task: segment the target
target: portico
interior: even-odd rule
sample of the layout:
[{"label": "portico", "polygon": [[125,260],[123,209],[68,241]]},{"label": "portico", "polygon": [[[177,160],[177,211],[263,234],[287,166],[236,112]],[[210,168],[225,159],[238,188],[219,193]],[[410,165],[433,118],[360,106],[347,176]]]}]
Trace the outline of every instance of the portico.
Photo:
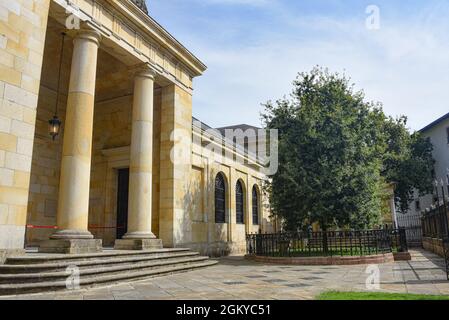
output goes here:
[{"label": "portico", "polygon": [[[95,255],[104,248],[115,248],[119,255],[123,249],[139,251],[162,248],[188,248],[212,257],[246,251],[245,235],[262,229],[268,231],[272,226],[261,192],[265,177],[262,163],[252,156],[245,156],[240,146],[210,136],[206,131],[211,128],[192,118],[193,79],[203,74],[207,67],[169,33],[149,16],[144,1],[130,0],[31,0],[19,5],[0,4],[13,18],[23,10],[17,32],[13,31],[17,18],[2,26],[8,48],[0,48],[0,53],[17,58],[21,63],[11,67],[0,83],[0,265],[10,256],[24,253],[24,247],[38,247],[41,253],[89,253]],[[56,139],[52,138],[48,122],[56,116],[62,123]],[[226,146],[223,159],[215,158],[211,149]],[[222,179],[222,191],[217,193],[217,177]],[[236,160],[245,158],[246,164]],[[35,16],[31,20],[30,9]]]},{"label": "portico", "polygon": [[[53,179],[59,179],[54,188],[57,195],[54,200],[57,205],[55,230],[36,230],[46,234],[47,240],[43,239],[43,235],[36,236],[35,229],[28,233],[28,241],[38,244],[40,253],[89,253],[101,251],[105,241],[119,250],[141,250],[162,248],[162,240],[156,236],[160,225],[174,223],[173,219],[160,219],[159,204],[169,200],[159,199],[160,173],[159,163],[161,158],[169,159],[170,149],[160,149],[161,132],[175,129],[176,115],[191,116],[191,106],[187,106],[187,112],[175,111],[183,105],[176,105],[177,98],[173,95],[183,91],[185,95],[191,95],[190,79],[196,74],[183,69],[183,63],[174,57],[177,52],[170,52],[170,48],[156,47],[153,41],[136,31],[132,42],[125,41],[129,27],[122,22],[118,26],[114,24],[112,30],[105,30],[106,24],[83,22],[79,30],[67,30],[63,23],[62,10],[71,7],[68,3],[55,1],[51,4],[42,78],[44,82],[53,82],[56,71],[54,67],[59,34],[63,32],[69,36],[64,44],[68,52],[62,65],[68,82],[66,90],[62,84],[60,91],[65,91],[59,104],[63,114],[63,131],[54,142],[43,138],[44,132],[36,131],[36,138],[46,140],[34,147],[31,184],[37,187],[39,180],[48,180],[49,176],[38,172],[43,148],[49,148],[59,161],[59,173],[53,174]],[[95,193],[99,192],[96,185],[102,172],[114,180],[120,168],[128,168],[129,172],[126,231],[122,239],[114,239],[105,233],[120,227],[113,218],[109,221],[98,214]],[[125,125],[121,138],[114,137],[100,144],[98,138],[100,131],[102,136],[113,135],[112,130],[103,127],[102,116],[107,116],[111,108],[119,109],[125,118],[117,120]],[[104,159],[98,160],[100,152],[105,159],[109,151],[119,149],[126,151],[121,166],[103,169]],[[104,210],[107,206],[116,214],[116,183],[103,186],[101,191]],[[44,110],[49,103],[47,95],[41,94],[38,103],[38,120],[45,121]],[[173,116],[162,120],[160,110],[163,99],[174,102],[167,106]],[[137,15],[140,19],[148,17],[129,5],[127,13]],[[33,203],[39,197],[34,190],[30,190],[31,211],[33,211]],[[50,85],[44,89],[55,95],[56,87]],[[174,245],[171,236],[165,236],[168,247]],[[33,224],[33,212],[30,213],[28,223]],[[147,56],[142,52],[148,44]],[[91,10],[101,5],[95,2]],[[88,8],[83,6],[83,13],[88,13]],[[175,66],[175,72],[171,72],[169,66]],[[195,61],[200,70],[205,68]],[[78,1],[86,5],[92,2]],[[99,18],[111,18],[101,14]],[[162,57],[162,61],[157,62],[157,57]],[[179,46],[173,38],[173,45]],[[151,226],[156,219],[156,227]],[[157,171],[154,180],[153,170]],[[109,193],[110,199],[103,195]]]},{"label": "portico", "polygon": [[[62,153],[57,216],[57,231],[50,236],[50,240],[40,242],[39,252],[62,252],[73,253],[96,252],[102,250],[102,241],[95,238],[88,229],[89,213],[89,198],[94,120],[96,74],[98,65],[98,52],[101,42],[101,33],[93,29],[85,29],[68,33],[73,36],[73,49],[68,92]],[[128,220],[128,231],[122,239],[117,239],[115,245],[116,249],[137,249],[162,248],[162,243],[151,231],[152,213],[152,181],[154,84],[157,73],[149,63],[143,63],[132,70],[134,85],[131,132]]]},{"label": "portico", "polygon": [[94,30],[85,29],[74,32],[73,47],[73,54],[70,72],[70,78],[68,91],[61,165],[57,217],[57,223],[58,231],[51,235],[50,240],[42,242],[39,249],[40,252],[65,252],[70,253],[93,252],[102,250],[101,241],[93,240],[93,236],[88,230],[88,215],[91,166],[95,90],[98,50],[101,39],[101,34]]}]

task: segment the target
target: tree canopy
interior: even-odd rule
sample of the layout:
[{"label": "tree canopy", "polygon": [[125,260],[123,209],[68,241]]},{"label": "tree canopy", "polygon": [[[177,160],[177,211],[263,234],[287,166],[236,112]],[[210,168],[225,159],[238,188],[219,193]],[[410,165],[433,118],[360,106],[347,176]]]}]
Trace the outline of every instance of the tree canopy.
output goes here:
[{"label": "tree canopy", "polygon": [[433,173],[434,160],[432,155],[433,147],[429,139],[423,137],[419,132],[411,133],[406,129],[407,117],[402,117],[396,120],[388,118],[383,127],[386,136],[387,146],[385,153],[383,154],[384,164],[382,173],[386,180],[395,184],[395,202],[399,212],[404,213],[408,212],[411,201],[414,199],[414,191],[416,190],[421,194],[427,194],[432,192]]},{"label": "tree canopy", "polygon": [[262,116],[267,128],[279,130],[279,170],[269,179],[268,188],[273,214],[282,217],[288,230],[297,230],[317,221],[324,230],[333,227],[343,227],[360,228],[372,226],[380,222],[382,201],[387,183],[396,183],[396,199],[403,209],[408,203],[414,187],[424,191],[431,180],[423,178],[430,170],[432,145],[417,134],[410,134],[406,128],[406,118],[395,120],[385,116],[379,103],[366,102],[364,92],[355,90],[348,77],[317,67],[308,73],[300,73],[294,84],[294,89],[290,99],[286,98],[265,104],[265,112]]}]

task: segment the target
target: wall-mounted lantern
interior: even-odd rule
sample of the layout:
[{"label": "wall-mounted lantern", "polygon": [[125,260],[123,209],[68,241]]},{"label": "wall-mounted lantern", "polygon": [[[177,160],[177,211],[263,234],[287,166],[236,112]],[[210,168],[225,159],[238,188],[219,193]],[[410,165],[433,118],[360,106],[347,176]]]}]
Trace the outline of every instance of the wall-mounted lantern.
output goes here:
[{"label": "wall-mounted lantern", "polygon": [[59,72],[58,79],[56,96],[55,111],[53,118],[48,121],[49,123],[49,134],[52,138],[54,142],[56,138],[60,133],[62,122],[59,118],[58,115],[58,106],[60,93],[61,75],[63,60],[64,51],[64,47],[65,33],[62,33],[62,39],[60,59],[59,66]]}]

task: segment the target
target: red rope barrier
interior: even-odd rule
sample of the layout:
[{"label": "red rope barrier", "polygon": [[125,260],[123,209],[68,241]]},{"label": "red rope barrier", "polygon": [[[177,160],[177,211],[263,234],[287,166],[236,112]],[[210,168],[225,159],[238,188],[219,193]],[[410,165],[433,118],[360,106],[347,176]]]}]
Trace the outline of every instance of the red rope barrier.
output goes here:
[{"label": "red rope barrier", "polygon": [[25,227],[32,229],[58,229],[58,227],[56,226],[38,226],[32,225],[28,225]]},{"label": "red rope barrier", "polygon": [[113,227],[99,226],[94,225],[87,227],[90,229],[122,229],[126,228],[123,226]]},{"label": "red rope barrier", "polygon": [[[56,226],[42,226],[32,225],[30,224],[25,226],[29,229],[58,229],[58,227]],[[92,229],[122,229],[126,228],[124,226],[112,227],[100,226],[92,225],[87,228]]]}]

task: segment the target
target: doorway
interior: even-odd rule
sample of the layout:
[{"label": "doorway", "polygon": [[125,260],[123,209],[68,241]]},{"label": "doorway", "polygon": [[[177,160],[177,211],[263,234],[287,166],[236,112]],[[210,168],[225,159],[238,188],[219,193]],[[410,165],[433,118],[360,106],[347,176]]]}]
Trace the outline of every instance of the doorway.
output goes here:
[{"label": "doorway", "polygon": [[127,233],[128,215],[128,207],[129,185],[129,168],[124,169],[118,169],[118,177],[117,200],[117,220],[116,239],[121,239]]}]

